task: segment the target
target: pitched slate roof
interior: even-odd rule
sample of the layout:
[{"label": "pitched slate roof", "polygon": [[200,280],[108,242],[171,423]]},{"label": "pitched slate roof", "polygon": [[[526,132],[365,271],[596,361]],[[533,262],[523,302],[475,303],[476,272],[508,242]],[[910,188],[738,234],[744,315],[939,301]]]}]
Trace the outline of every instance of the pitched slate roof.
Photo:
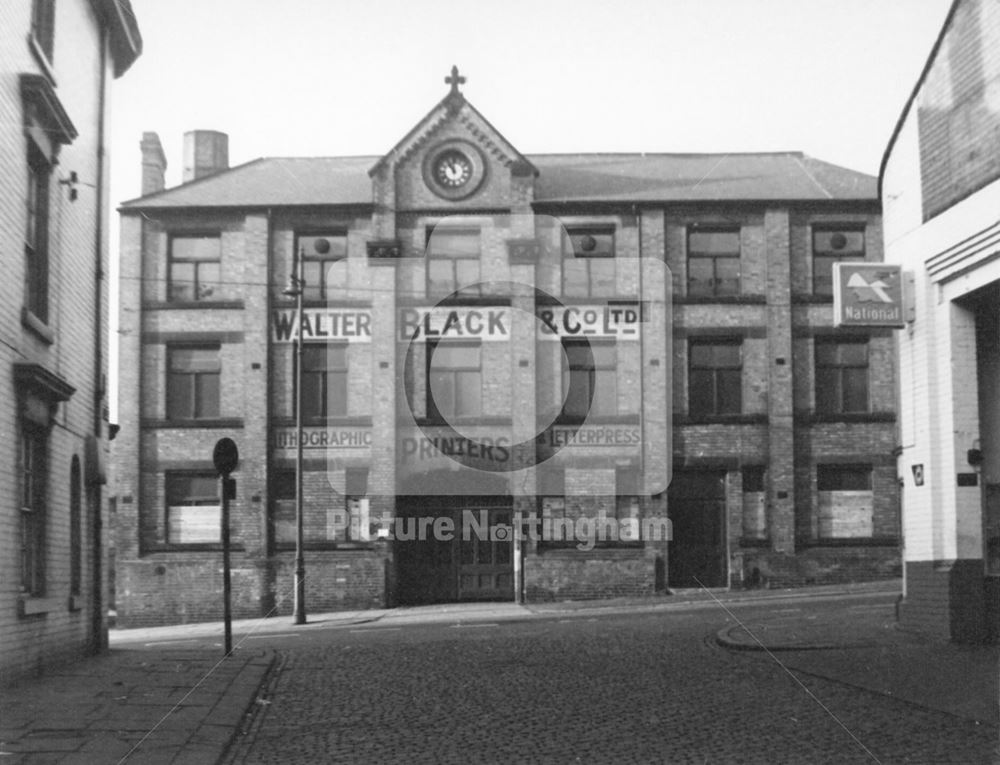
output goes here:
[{"label": "pitched slate roof", "polygon": [[[877,200],[876,178],[821,161],[797,152],[771,153],[703,154],[558,154],[526,155],[538,170],[535,199],[537,203],[622,202]],[[303,205],[363,205],[372,203],[372,185],[368,172],[382,157],[365,156],[333,158],[263,158],[169,189],[123,203],[122,210],[142,209],[294,206]]]}]

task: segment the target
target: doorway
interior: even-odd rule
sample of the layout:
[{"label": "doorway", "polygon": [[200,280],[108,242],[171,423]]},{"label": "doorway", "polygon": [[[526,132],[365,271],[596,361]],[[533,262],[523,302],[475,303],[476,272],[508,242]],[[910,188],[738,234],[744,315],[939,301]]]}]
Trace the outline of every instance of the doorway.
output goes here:
[{"label": "doorway", "polygon": [[668,513],[672,526],[672,537],[668,549],[668,585],[675,588],[698,587],[723,587],[727,585],[726,576],[725,512],[726,506],[725,485],[726,471],[676,471],[668,491]]}]

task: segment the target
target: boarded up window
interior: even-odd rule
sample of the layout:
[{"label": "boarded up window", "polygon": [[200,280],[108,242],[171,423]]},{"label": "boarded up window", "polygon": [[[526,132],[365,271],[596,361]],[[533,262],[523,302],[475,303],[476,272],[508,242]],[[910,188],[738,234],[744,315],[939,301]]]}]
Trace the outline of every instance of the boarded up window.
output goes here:
[{"label": "boarded up window", "polygon": [[864,538],[873,536],[873,514],[874,506],[870,466],[817,466],[818,508],[818,535],[820,539],[855,538]]}]

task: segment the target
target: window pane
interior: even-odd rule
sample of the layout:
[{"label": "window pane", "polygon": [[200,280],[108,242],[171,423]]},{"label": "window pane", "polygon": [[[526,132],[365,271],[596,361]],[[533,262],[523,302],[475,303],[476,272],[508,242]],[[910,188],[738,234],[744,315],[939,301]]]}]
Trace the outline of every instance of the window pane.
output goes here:
[{"label": "window pane", "polygon": [[342,234],[320,234],[318,235],[303,235],[298,237],[297,246],[299,252],[303,254],[306,259],[333,260],[347,256],[347,237]]},{"label": "window pane", "polygon": [[740,236],[739,231],[692,231],[689,235],[689,253],[718,254],[740,254]]},{"label": "window pane", "polygon": [[616,365],[616,349],[614,345],[596,343],[591,345],[591,349],[594,360],[595,367],[600,368],[614,368]]},{"label": "window pane", "polygon": [[591,381],[589,375],[578,374],[573,379],[573,385],[571,389],[569,376],[565,377],[563,381],[564,400],[563,413],[568,416],[576,418],[584,418],[590,410],[590,397]]},{"label": "window pane", "polygon": [[583,260],[568,259],[563,261],[563,289],[565,295],[574,296],[586,296],[588,293],[588,287],[589,281],[587,267],[587,261]]},{"label": "window pane", "polygon": [[197,384],[197,408],[196,415],[201,418],[212,417],[218,417],[220,413],[220,397],[219,374],[201,374],[196,376]]},{"label": "window pane", "polygon": [[827,342],[817,342],[815,345],[815,354],[817,366],[824,366],[828,367],[837,365],[838,354],[836,344]]},{"label": "window pane", "polygon": [[713,357],[715,366],[729,368],[741,366],[741,345],[734,343],[726,343],[713,346]]},{"label": "window pane", "polygon": [[302,409],[302,417],[307,418],[320,418],[325,416],[324,385],[325,374],[321,372],[308,372],[304,370],[301,383]]},{"label": "window pane", "polygon": [[206,348],[171,348],[170,353],[170,370],[180,372],[204,372],[219,371],[220,365],[217,350]]},{"label": "window pane", "polygon": [[432,367],[437,369],[480,368],[480,347],[472,345],[441,343],[434,348],[432,359]]},{"label": "window pane", "polygon": [[302,277],[305,283],[303,291],[303,300],[319,300],[324,298],[324,289],[323,266],[321,262],[313,261],[311,262],[307,261],[302,263]]},{"label": "window pane", "polygon": [[193,403],[194,399],[194,376],[189,374],[170,374],[167,380],[166,414],[169,419],[185,419],[194,417]]},{"label": "window pane", "polygon": [[600,259],[589,261],[590,279],[590,294],[597,296],[614,296],[616,290],[615,261],[612,259]]},{"label": "window pane", "polygon": [[450,229],[439,226],[432,230],[428,243],[430,257],[451,258],[478,258],[480,251],[480,232],[476,229]]},{"label": "window pane", "polygon": [[175,263],[170,263],[170,272],[169,276],[170,286],[169,300],[194,300],[195,265],[192,263]]},{"label": "window pane", "polygon": [[714,384],[713,373],[708,371],[692,370],[689,377],[689,414],[707,414],[714,413]]},{"label": "window pane", "polygon": [[327,415],[331,417],[341,417],[347,415],[347,373],[340,371],[338,372],[332,371],[328,373],[327,410]]},{"label": "window pane", "polygon": [[700,296],[711,295],[713,286],[713,261],[709,258],[695,258],[691,257],[688,262],[688,295]]},{"label": "window pane", "polygon": [[331,295],[336,288],[346,288],[347,284],[348,265],[348,261],[345,259],[336,261],[326,261],[321,265],[325,271],[324,286],[324,294],[327,296]]},{"label": "window pane", "polygon": [[456,289],[461,289],[462,293],[473,294],[480,294],[482,288],[479,286],[480,280],[480,264],[478,260],[459,260],[454,263],[457,276]]},{"label": "window pane", "polygon": [[331,370],[341,370],[345,371],[349,368],[347,359],[348,346],[342,343],[327,346],[327,367]]},{"label": "window pane", "polygon": [[617,386],[616,382],[617,370],[599,370],[594,373],[595,385],[595,390],[591,408],[592,413],[603,416],[613,416],[617,414]]},{"label": "window pane", "polygon": [[614,256],[614,231],[610,230],[581,229],[568,232],[567,253],[579,258],[610,258]]},{"label": "window pane", "polygon": [[839,413],[841,404],[839,376],[828,370],[821,374],[817,374],[815,389],[816,405],[816,411],[823,413]]},{"label": "window pane", "polygon": [[815,294],[824,295],[833,295],[832,278],[832,265],[836,259],[818,256],[814,258],[813,269],[813,285]]},{"label": "window pane", "polygon": [[172,241],[172,258],[180,260],[217,261],[220,257],[220,238],[216,236],[210,237],[174,237]]},{"label": "window pane", "polygon": [[725,370],[716,372],[718,389],[718,414],[737,414],[741,412],[741,375],[739,371]]},{"label": "window pane", "polygon": [[428,271],[428,289],[434,293],[440,295],[445,295],[455,291],[456,287],[453,262],[451,260],[430,260],[427,265]]},{"label": "window pane", "polygon": [[715,268],[716,272],[715,291],[715,295],[737,295],[740,291],[740,262],[739,258],[731,257],[720,257],[715,259]]},{"label": "window pane", "polygon": [[303,371],[325,371],[327,367],[327,346],[316,344],[309,344],[303,343],[302,350],[302,365]]},{"label": "window pane", "polygon": [[851,466],[817,466],[817,491],[866,491],[871,490],[871,469],[867,467]]},{"label": "window pane", "polygon": [[475,416],[481,413],[481,373],[477,371],[462,371],[455,373],[455,414],[459,416]]},{"label": "window pane", "polygon": [[711,345],[700,343],[692,343],[690,346],[690,365],[694,367],[700,367],[702,368],[714,366],[714,357]]},{"label": "window pane", "polygon": [[868,410],[867,369],[850,368],[843,370],[843,412],[864,412]]},{"label": "window pane", "polygon": [[564,346],[570,369],[593,369],[595,360],[594,353],[596,346],[577,342],[567,343]]},{"label": "window pane", "polygon": [[867,343],[842,343],[837,346],[838,348],[841,364],[847,366],[867,366]]},{"label": "window pane", "polygon": [[197,274],[198,288],[197,299],[202,300],[214,297],[218,297],[220,284],[220,267],[218,263],[199,263],[197,269]]},{"label": "window pane", "polygon": [[849,255],[857,255],[864,252],[864,232],[860,230],[817,230],[813,232],[814,253]]},{"label": "window pane", "polygon": [[428,403],[428,414],[433,415],[434,411],[443,416],[453,415],[455,411],[455,398],[456,400],[454,373],[449,371],[432,371],[429,375],[429,387],[431,399]]}]

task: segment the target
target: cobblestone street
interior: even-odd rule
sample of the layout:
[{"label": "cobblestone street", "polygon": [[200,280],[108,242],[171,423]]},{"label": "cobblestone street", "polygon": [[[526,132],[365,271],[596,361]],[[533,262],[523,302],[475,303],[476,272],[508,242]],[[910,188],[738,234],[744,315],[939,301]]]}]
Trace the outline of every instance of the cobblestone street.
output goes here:
[{"label": "cobblestone street", "polygon": [[232,763],[497,762],[950,763],[989,763],[997,736],[994,727],[783,667],[778,661],[794,666],[793,654],[730,652],[715,644],[714,635],[722,621],[718,612],[703,610],[460,626],[372,627],[330,632],[285,649],[249,730],[229,756]]}]

